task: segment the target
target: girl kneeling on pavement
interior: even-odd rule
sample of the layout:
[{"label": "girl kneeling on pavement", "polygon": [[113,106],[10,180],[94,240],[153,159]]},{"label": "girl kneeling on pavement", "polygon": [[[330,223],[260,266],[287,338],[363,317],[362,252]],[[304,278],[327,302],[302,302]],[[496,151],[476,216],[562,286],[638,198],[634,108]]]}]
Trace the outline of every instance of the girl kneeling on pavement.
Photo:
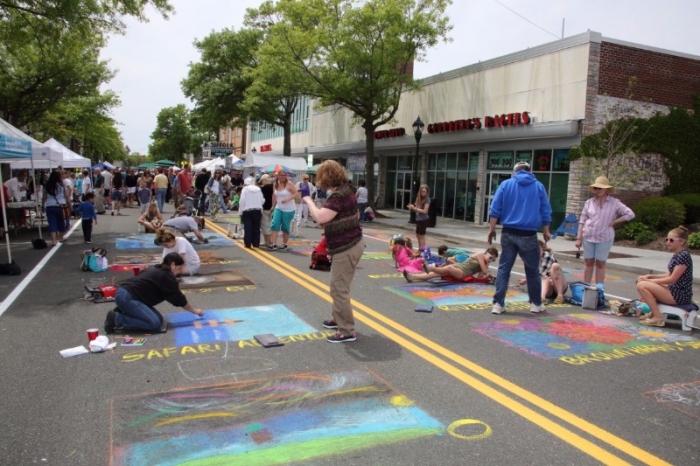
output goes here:
[{"label": "girl kneeling on pavement", "polygon": [[203,316],[203,311],[192,306],[180,289],[176,276],[181,273],[184,262],[183,258],[176,253],[170,253],[165,256],[162,263],[149,268],[124,283],[116,293],[116,309],[108,312],[104,325],[104,329],[107,334],[113,334],[116,328],[120,328],[126,331],[139,331],[155,333],[160,333],[164,320],[162,314],[153,307],[167,300],[172,306],[179,306],[199,316]]}]

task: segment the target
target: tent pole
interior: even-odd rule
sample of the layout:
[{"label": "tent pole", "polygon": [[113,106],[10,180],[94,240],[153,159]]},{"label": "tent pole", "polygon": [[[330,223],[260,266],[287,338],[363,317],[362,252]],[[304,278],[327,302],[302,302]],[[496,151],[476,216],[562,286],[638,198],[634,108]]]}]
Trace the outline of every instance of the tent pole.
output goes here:
[{"label": "tent pole", "polygon": [[[42,228],[41,230],[42,225],[41,212],[39,209],[38,193],[38,189],[37,185],[33,158],[30,159],[31,165],[31,169],[34,186],[35,208],[35,212],[38,217],[39,215],[38,231],[40,239],[43,239],[42,234]],[[35,219],[36,221],[36,216]]]},{"label": "tent pole", "polygon": [[2,174],[0,169],[0,201],[2,206],[4,227],[4,232],[7,248],[8,259],[8,263],[12,264],[12,259],[10,245],[8,226],[7,217],[7,210],[6,201],[4,193]]}]

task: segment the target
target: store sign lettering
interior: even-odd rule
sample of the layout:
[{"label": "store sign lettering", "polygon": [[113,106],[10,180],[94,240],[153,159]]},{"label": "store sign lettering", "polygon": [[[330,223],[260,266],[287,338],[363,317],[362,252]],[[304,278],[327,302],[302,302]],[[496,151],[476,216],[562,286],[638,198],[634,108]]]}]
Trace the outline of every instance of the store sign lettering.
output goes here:
[{"label": "store sign lettering", "polygon": [[266,145],[261,145],[260,148],[260,152],[265,152],[272,151],[272,144],[268,144]]},{"label": "store sign lettering", "polygon": [[482,127],[487,128],[528,125],[531,124],[531,118],[528,112],[514,113],[490,116],[485,116],[482,123],[482,118],[474,118],[435,123],[428,124],[427,129],[430,134],[470,130],[481,129]]},{"label": "store sign lettering", "polygon": [[375,131],[374,135],[375,139],[381,139],[399,137],[404,136],[406,132],[404,128],[394,128],[396,129],[384,130]]}]

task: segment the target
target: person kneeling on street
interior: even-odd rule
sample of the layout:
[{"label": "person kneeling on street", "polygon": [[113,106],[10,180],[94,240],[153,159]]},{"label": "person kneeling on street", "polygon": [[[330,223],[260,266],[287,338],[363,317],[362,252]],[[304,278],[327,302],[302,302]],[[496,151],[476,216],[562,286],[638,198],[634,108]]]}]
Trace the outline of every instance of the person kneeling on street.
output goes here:
[{"label": "person kneeling on street", "polygon": [[192,306],[180,289],[176,276],[182,273],[184,262],[183,258],[176,253],[170,253],[165,256],[162,263],[149,268],[124,283],[116,293],[116,300],[117,308],[108,312],[104,325],[104,329],[107,334],[113,334],[117,328],[126,331],[139,331],[155,333],[161,333],[164,322],[163,316],[154,306],[163,302],[167,301],[174,306],[180,307],[199,316],[203,316],[203,311]]},{"label": "person kneeling on street", "polygon": [[186,238],[177,236],[172,230],[165,228],[159,228],[156,232],[156,239],[160,245],[164,246],[163,253],[163,258],[172,253],[176,253],[182,257],[185,262],[181,269],[182,275],[195,275],[198,271],[201,265],[200,259],[192,244]]},{"label": "person kneeling on street", "polygon": [[404,270],[403,274],[405,279],[409,282],[418,281],[425,281],[436,278],[449,277],[456,280],[463,280],[470,276],[476,276],[484,278],[491,277],[488,266],[498,258],[498,249],[491,247],[484,252],[476,253],[469,257],[466,261],[437,267],[425,264],[423,266],[425,273],[412,274]]},{"label": "person kneeling on street", "polygon": [[181,216],[179,217],[172,218],[164,222],[163,226],[170,228],[182,234],[187,238],[187,233],[192,232],[197,238],[196,244],[208,243],[209,241],[203,237],[200,231],[203,227],[204,219],[200,217]]}]

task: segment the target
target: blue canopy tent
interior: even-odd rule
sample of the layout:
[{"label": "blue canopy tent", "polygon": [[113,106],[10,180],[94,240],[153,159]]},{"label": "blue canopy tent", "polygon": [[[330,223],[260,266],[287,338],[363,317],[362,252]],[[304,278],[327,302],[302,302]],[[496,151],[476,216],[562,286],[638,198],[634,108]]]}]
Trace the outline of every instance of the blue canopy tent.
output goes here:
[{"label": "blue canopy tent", "polygon": [[[0,133],[0,163],[9,163],[24,159],[32,159],[32,145],[30,141]],[[8,231],[7,213],[5,208],[3,208],[3,221],[8,257],[8,263],[12,263],[12,259]],[[1,186],[3,183],[1,169],[0,171],[0,205],[5,206],[6,202],[4,191]]]},{"label": "blue canopy tent", "polygon": [[101,162],[94,165],[90,168],[93,170],[96,168],[99,168],[100,170],[104,170],[105,168],[112,169],[116,167],[110,163],[106,161],[105,162]]}]

